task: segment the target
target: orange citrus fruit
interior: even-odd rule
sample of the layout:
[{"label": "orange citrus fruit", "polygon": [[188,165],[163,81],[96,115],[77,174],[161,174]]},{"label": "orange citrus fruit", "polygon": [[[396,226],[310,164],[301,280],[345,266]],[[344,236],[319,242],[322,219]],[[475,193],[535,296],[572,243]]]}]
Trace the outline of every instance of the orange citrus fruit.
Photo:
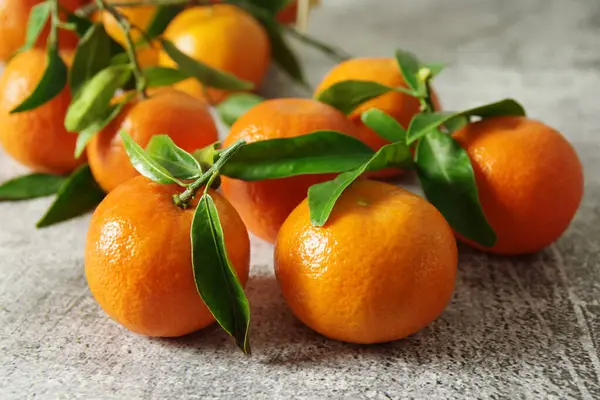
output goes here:
[{"label": "orange citrus fruit", "polygon": [[[135,26],[145,30],[150,26],[157,12],[157,6],[153,5],[146,6],[126,7],[116,7]],[[133,42],[138,44],[136,51],[138,61],[142,67],[146,67],[158,64],[158,59],[159,47],[157,43],[150,44],[146,42],[140,43],[144,36],[136,29],[131,30]],[[102,21],[108,34],[116,41],[122,45],[127,46],[125,35],[114,17],[109,12],[102,12]],[[137,0],[108,0],[107,3],[137,3]]]},{"label": "orange citrus fruit", "polygon": [[[0,60],[6,60],[17,50],[22,47],[25,41],[30,11],[36,5],[44,0],[0,0]],[[72,49],[76,46],[78,38],[74,33],[61,29],[59,31],[59,44],[61,49]],[[73,11],[85,4],[88,1],[82,0],[60,0],[60,5],[71,11]],[[38,39],[36,45],[41,47],[45,47],[49,31],[48,23],[44,30]]]},{"label": "orange citrus fruit", "polygon": [[[252,108],[237,120],[232,127],[229,134],[224,142],[224,146],[228,146],[241,139],[249,143],[264,140],[300,136],[319,130],[336,130],[349,135],[355,135],[355,129],[351,122],[341,113],[332,107],[310,99],[285,98],[265,101]],[[280,227],[289,214],[307,195],[308,188],[314,184],[332,179],[332,175],[304,175],[286,178],[249,182],[223,177],[222,188],[225,195],[237,209],[250,231],[266,241],[274,242]]]},{"label": "orange citrus fruit", "polygon": [[281,228],[275,248],[275,271],[282,293],[293,313],[310,328],[332,339],[356,343],[377,343],[401,339],[420,330],[439,316],[450,300],[453,293],[457,268],[457,248],[453,232],[444,218],[432,205],[420,197],[391,184],[366,180],[354,183],[341,195],[325,227],[316,227],[311,224],[307,199],[301,203],[290,215]]},{"label": "orange citrus fruit", "polygon": [[[149,336],[172,337],[185,335],[213,323],[214,319],[197,292],[192,269],[190,231],[196,200],[185,210],[178,207],[173,203],[172,196],[183,191],[179,186],[156,184],[143,177],[137,177],[122,185],[106,197],[93,214],[87,237],[85,260],[86,277],[92,294],[107,314],[116,321],[134,332]],[[228,256],[242,285],[246,283],[249,271],[250,249],[248,234],[243,223],[233,207],[218,193],[211,190],[210,194],[215,202],[223,228]]]},{"label": "orange citrus fruit", "polygon": [[[68,173],[81,164],[82,160],[74,158],[77,135],[66,131],[64,124],[65,114],[71,100],[70,90],[67,85],[56,97],[39,107],[25,112],[10,114],[11,110],[18,106],[34,92],[45,70],[47,63],[46,52],[41,49],[34,48],[20,53],[10,60],[0,78],[0,140],[6,152],[19,162],[36,171],[60,174]],[[68,65],[71,56],[67,53],[63,58]]]},{"label": "orange citrus fruit", "polygon": [[[516,254],[536,252],[554,242],[567,229],[577,210],[583,195],[583,174],[581,164],[575,151],[568,141],[557,131],[540,122],[524,117],[495,117],[473,123],[454,133],[454,137],[466,150],[471,158],[479,193],[479,198],[488,221],[497,234],[498,241],[493,247],[484,249],[495,253]],[[475,243],[462,239],[475,247],[483,248]]]},{"label": "orange citrus fruit", "polygon": [[[171,22],[164,33],[164,37],[172,42],[184,53],[216,69],[234,74],[239,78],[252,82],[258,87],[262,81],[270,63],[270,45],[268,37],[263,27],[251,16],[236,6],[223,4],[193,7],[182,12]],[[202,85],[196,80],[191,78],[174,85],[179,89],[198,97],[204,97],[204,91]],[[211,101],[218,102],[224,99],[228,92],[217,89],[207,89]],[[159,60],[161,65],[168,66],[174,66],[173,62],[166,53],[161,52]]]},{"label": "orange citrus fruit", "polygon": [[[343,62],[334,67],[321,82],[315,91],[316,95],[335,84],[347,80],[356,80],[371,81],[394,87],[407,87],[395,59],[391,58],[355,58]],[[349,117],[363,133],[366,143],[376,150],[389,143],[363,124],[360,118],[362,113],[373,108],[379,109],[395,118],[403,127],[407,128],[413,116],[419,112],[420,106],[419,100],[410,95],[398,92],[390,92],[365,102],[354,110]],[[432,96],[436,109],[440,109],[436,94],[432,90]]]},{"label": "orange citrus fruit", "polygon": [[109,192],[122,183],[138,174],[131,164],[120,137],[118,133],[122,130],[128,133],[140,146],[145,147],[153,135],[164,134],[169,135],[178,146],[190,152],[206,146],[218,140],[217,131],[207,105],[204,101],[170,88],[164,88],[151,93],[148,99],[131,103],[124,108],[121,114],[91,140],[87,148],[87,154],[91,170],[96,180],[105,191]]}]

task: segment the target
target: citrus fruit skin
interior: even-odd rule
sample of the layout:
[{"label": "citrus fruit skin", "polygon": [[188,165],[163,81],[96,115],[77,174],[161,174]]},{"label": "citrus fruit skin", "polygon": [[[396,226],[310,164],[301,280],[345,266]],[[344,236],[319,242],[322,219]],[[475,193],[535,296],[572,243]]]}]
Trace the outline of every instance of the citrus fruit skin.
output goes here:
[{"label": "citrus fruit skin", "polygon": [[[252,108],[234,123],[224,143],[226,147],[241,139],[249,143],[270,139],[296,137],[320,130],[335,130],[352,136],[356,134],[354,126],[344,115],[334,108],[314,100],[286,98],[265,101]],[[273,243],[281,225],[290,213],[307,195],[308,188],[314,184],[332,179],[331,173],[321,175],[304,175],[280,179],[273,179],[251,182],[247,182],[226,177],[222,177],[222,190],[225,195],[237,209],[250,231],[262,239]]]},{"label": "citrus fruit skin", "polygon": [[311,225],[307,199],[301,203],[290,215],[281,228],[275,248],[275,272],[283,295],[293,313],[309,327],[327,337],[341,341],[366,344],[398,340],[417,332],[439,316],[451,298],[454,288],[457,265],[457,249],[453,232],[441,214],[424,199],[391,184],[367,180],[354,183],[341,195],[325,227],[316,227]]},{"label": "citrus fruit skin", "polygon": [[[74,157],[77,135],[66,131],[64,124],[65,114],[71,100],[70,89],[66,86],[58,95],[48,102],[35,109],[18,113],[10,114],[11,110],[18,106],[33,93],[43,74],[47,64],[45,50],[35,48],[20,53],[10,60],[0,78],[0,140],[6,152],[19,162],[36,171],[57,174],[65,174],[75,169],[83,161]],[[69,64],[70,55],[66,55],[62,58]]]},{"label": "citrus fruit skin", "polygon": [[[177,48],[189,56],[219,70],[233,74],[239,78],[254,83],[256,88],[260,85],[266,73],[270,63],[270,43],[264,28],[248,14],[238,7],[224,4],[208,6],[192,7],[179,14],[169,25],[163,36],[174,43]],[[177,88],[200,98],[205,98],[203,86],[199,81],[191,78],[173,85]],[[224,90],[209,88],[207,92],[211,102],[218,102],[226,98],[228,92]],[[160,64],[166,66],[176,65],[165,52],[161,51],[159,58]]]},{"label": "citrus fruit skin", "polygon": [[119,133],[122,130],[128,133],[141,147],[145,148],[153,135],[165,134],[170,136],[177,145],[187,151],[191,152],[218,141],[217,130],[209,111],[206,102],[170,88],[164,88],[151,93],[148,99],[131,103],[124,108],[120,115],[101,131],[95,135],[88,145],[87,150],[88,158],[91,170],[96,180],[105,191],[109,192],[122,183],[138,174],[131,164]]},{"label": "citrus fruit skin", "polygon": [[[42,2],[44,0],[0,0],[0,60],[5,61],[17,50],[22,47],[25,41],[29,16],[32,7]],[[77,37],[74,33],[61,29],[59,31],[59,44],[61,49],[74,49],[77,43]],[[60,5],[73,12],[87,2],[83,0],[60,0]],[[36,43],[38,47],[45,47],[49,31],[48,23],[40,35]]]},{"label": "citrus fruit skin", "polygon": [[[157,6],[149,6],[123,7],[116,7],[132,24],[143,29],[148,29],[156,14],[157,10]],[[155,43],[150,44],[146,43],[136,47],[136,54],[139,62],[142,67],[148,67],[158,64],[159,44]],[[108,12],[101,13],[101,19],[107,32],[112,38],[123,46],[127,45],[125,35],[114,17]],[[132,29],[131,33],[134,43],[139,43],[143,38],[142,34],[136,29]],[[136,3],[138,0],[108,0],[107,3]]]},{"label": "citrus fruit skin", "polygon": [[489,118],[469,125],[454,133],[453,137],[465,148],[471,159],[479,194],[479,198],[488,221],[496,233],[497,241],[493,247],[487,248],[459,236],[461,240],[477,248],[500,254],[522,254],[536,252],[556,241],[568,227],[578,208],[582,198],[584,184],[582,166],[575,151],[568,141],[557,131],[538,121],[521,116]]},{"label": "citrus fruit skin", "polygon": [[[197,292],[192,269],[190,232],[196,201],[184,210],[174,205],[171,196],[184,190],[178,186],[156,184],[142,177],[136,177],[109,194],[98,207],[92,217],[86,243],[85,264],[86,277],[93,296],[109,316],[133,332],[148,336],[171,337],[182,336],[212,324],[214,319]],[[248,278],[250,250],[248,234],[240,218],[228,201],[217,192],[210,190],[210,194],[215,202],[223,228],[228,256],[242,285],[246,284]]]},{"label": "citrus fruit skin", "polygon": [[[328,73],[315,90],[315,96],[336,83],[347,80],[359,80],[375,82],[393,87],[403,87],[408,89],[395,59],[391,58],[355,58],[343,62],[337,65]],[[348,116],[362,132],[365,142],[375,150],[377,150],[390,142],[382,138],[369,128],[364,125],[361,120],[361,114],[373,108],[379,109],[395,118],[403,127],[407,128],[413,116],[419,112],[420,106],[418,99],[405,93],[395,92],[390,92],[365,102],[358,107]],[[440,109],[436,93],[432,90],[432,97],[436,110]]]}]

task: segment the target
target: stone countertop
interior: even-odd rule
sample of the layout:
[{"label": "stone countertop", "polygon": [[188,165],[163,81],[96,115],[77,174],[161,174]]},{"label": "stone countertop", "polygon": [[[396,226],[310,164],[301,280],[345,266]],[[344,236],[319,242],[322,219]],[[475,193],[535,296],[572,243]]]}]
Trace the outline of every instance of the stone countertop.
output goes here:
[{"label": "stone countertop", "polygon": [[[253,239],[253,264],[247,292],[253,308],[252,357],[244,357],[216,326],[180,339],[150,339],[132,334],[108,319],[91,297],[84,278],[83,251],[89,215],[49,229],[35,230],[34,224],[51,200],[0,204],[0,399],[44,398],[128,399],[241,398],[394,398],[555,398],[600,399],[600,153],[598,96],[600,92],[600,5],[597,0],[325,0],[312,19],[310,33],[336,43],[355,55],[388,55],[397,47],[413,50],[427,60],[452,62],[435,84],[446,109],[459,109],[510,96],[521,100],[531,115],[559,129],[575,144],[586,170],[585,200],[570,229],[555,245],[536,255],[514,258],[494,257],[462,247],[455,295],[449,307],[435,323],[404,341],[363,347],[328,340],[306,328],[291,315],[282,298],[272,272],[272,247]],[[313,50],[298,46],[313,84],[331,67],[331,62]],[[2,181],[25,171],[0,153],[0,177]],[[295,92],[283,77],[274,74],[266,93]]]}]

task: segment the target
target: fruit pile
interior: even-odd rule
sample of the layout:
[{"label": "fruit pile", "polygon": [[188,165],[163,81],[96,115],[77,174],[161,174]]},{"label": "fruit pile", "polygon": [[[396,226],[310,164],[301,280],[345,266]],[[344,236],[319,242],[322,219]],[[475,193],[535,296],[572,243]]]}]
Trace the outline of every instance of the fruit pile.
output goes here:
[{"label": "fruit pile", "polygon": [[[293,313],[306,325],[330,338],[359,344],[398,340],[419,331],[440,315],[452,297],[458,261],[456,239],[487,252],[511,255],[537,252],[558,239],[573,220],[583,194],[583,170],[574,149],[560,133],[541,122],[528,118],[520,104],[510,98],[463,111],[444,111],[432,86],[443,65],[426,63],[410,52],[397,50],[391,58],[348,58],[340,62],[324,77],[311,98],[264,99],[251,92],[260,86],[271,61],[301,85],[307,86],[298,59],[288,45],[288,37],[298,38],[337,58],[342,52],[287,25],[306,4],[286,0],[200,1],[176,0],[112,1],[12,0],[0,5],[0,36],[11,39],[0,44],[0,56],[8,62],[0,81],[0,140],[5,152],[34,172],[0,185],[0,200],[7,201],[57,195],[38,227],[50,226],[94,209],[87,236],[85,271],[91,293],[110,317],[132,331],[148,336],[179,337],[218,322],[244,352],[249,353],[250,306],[243,289],[249,278],[250,244],[248,231],[274,245],[274,269],[282,293]],[[425,198],[378,179],[396,178],[411,169],[417,173]],[[231,130],[221,145],[210,108],[214,107]]]}]

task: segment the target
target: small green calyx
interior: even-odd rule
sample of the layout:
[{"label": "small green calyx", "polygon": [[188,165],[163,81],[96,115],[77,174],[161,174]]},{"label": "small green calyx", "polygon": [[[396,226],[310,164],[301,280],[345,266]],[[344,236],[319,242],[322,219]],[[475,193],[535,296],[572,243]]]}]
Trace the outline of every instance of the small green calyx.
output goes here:
[{"label": "small green calyx", "polygon": [[418,72],[417,76],[420,82],[425,83],[431,80],[432,78],[432,71],[427,67],[422,67]]}]

